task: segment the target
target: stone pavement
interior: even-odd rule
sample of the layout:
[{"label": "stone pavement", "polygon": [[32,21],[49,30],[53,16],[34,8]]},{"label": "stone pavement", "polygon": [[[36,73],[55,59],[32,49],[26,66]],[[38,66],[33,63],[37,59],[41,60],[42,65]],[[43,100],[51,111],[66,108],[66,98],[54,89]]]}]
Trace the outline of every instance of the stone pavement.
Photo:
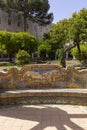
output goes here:
[{"label": "stone pavement", "polygon": [[68,105],[55,105],[51,104],[53,105],[30,105],[14,106],[0,107],[0,130],[87,130],[87,106]]}]

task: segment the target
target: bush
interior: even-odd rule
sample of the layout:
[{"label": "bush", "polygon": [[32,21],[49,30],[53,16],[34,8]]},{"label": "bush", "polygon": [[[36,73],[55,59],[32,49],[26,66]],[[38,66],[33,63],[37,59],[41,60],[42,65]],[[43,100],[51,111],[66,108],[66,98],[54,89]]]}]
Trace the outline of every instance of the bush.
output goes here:
[{"label": "bush", "polygon": [[16,55],[16,62],[18,65],[22,65],[30,63],[29,62],[30,55],[24,50],[19,50],[19,51]]},{"label": "bush", "polygon": [[63,65],[61,66],[65,68],[66,67],[65,56],[64,48],[60,48],[62,49],[57,49],[56,54],[57,55],[60,62],[60,65]]}]

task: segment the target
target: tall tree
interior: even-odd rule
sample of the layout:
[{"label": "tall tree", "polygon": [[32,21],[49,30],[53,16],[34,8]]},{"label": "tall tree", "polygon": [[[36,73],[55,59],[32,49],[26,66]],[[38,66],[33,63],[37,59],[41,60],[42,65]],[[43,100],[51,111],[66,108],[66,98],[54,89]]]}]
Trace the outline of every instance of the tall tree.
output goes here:
[{"label": "tall tree", "polygon": [[73,14],[70,20],[70,24],[69,33],[68,32],[69,36],[68,34],[70,40],[72,40],[74,45],[77,46],[78,52],[80,57],[84,57],[85,60],[85,56],[82,52],[80,48],[80,44],[82,44],[86,42],[87,42],[87,9],[83,8],[85,9],[79,10],[81,11],[77,13],[73,13]]},{"label": "tall tree", "polygon": [[37,42],[36,38],[32,35],[31,35],[28,33],[22,32],[16,33],[12,33],[5,31],[1,31],[0,34],[0,53],[3,54],[8,54],[10,58],[11,61],[13,56],[14,55],[20,50],[24,50],[28,52],[30,54],[33,52],[35,52],[37,48]]},{"label": "tall tree", "polygon": [[65,55],[66,51],[64,47],[65,44],[67,40],[68,28],[69,30],[68,25],[69,27],[69,21],[66,19],[59,21],[52,29],[50,32],[50,35],[52,39],[52,49],[53,47],[56,53],[57,51],[56,55],[57,53],[60,60],[61,65],[64,67],[66,67],[65,59]]},{"label": "tall tree", "polygon": [[0,7],[4,10],[9,13],[9,17],[10,15],[10,14],[14,12],[23,16],[24,20],[24,31],[26,31],[27,23],[27,18],[30,18],[28,19],[34,22],[37,22],[43,25],[45,24],[49,24],[51,23],[53,19],[53,15],[52,13],[48,13],[48,11],[50,7],[48,0],[2,0],[1,5],[0,3]]},{"label": "tall tree", "polygon": [[[66,51],[70,51],[72,48],[76,46],[78,50],[79,56],[82,58],[79,60],[83,59],[84,56],[84,61],[86,61],[87,63],[87,59],[85,58],[86,56],[80,48],[80,45],[85,43],[86,45],[87,41],[87,8],[86,10],[85,8],[81,10],[77,13],[73,13],[72,17],[69,19],[65,19],[60,21],[55,25],[54,26],[50,32],[51,39],[52,43],[52,45],[56,45],[55,46],[55,52],[57,48],[58,48],[57,52],[58,52],[58,56],[62,56],[60,58],[62,62],[64,60],[64,56]],[[52,46],[52,50],[54,47],[54,46]],[[65,62],[63,62],[64,64],[65,64]],[[66,65],[64,65],[62,65],[64,66]],[[67,43],[69,44],[66,44]],[[58,51],[59,50],[59,53]]]}]

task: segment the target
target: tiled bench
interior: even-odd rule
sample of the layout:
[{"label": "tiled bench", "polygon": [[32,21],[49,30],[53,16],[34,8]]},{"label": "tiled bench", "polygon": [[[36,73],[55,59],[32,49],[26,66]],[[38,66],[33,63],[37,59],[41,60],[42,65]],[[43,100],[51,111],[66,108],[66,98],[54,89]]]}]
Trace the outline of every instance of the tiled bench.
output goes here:
[{"label": "tiled bench", "polygon": [[27,104],[72,104],[83,105],[87,105],[87,89],[44,89],[34,90],[36,89],[31,90],[27,89],[29,90],[19,90],[1,91],[0,94],[0,105],[12,105]]}]

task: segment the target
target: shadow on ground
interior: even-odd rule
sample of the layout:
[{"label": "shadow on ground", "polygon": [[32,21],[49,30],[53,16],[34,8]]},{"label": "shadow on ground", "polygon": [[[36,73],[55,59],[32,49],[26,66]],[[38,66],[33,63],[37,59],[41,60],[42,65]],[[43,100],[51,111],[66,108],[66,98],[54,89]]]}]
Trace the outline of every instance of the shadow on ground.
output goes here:
[{"label": "shadow on ground", "polygon": [[78,125],[71,121],[70,118],[87,118],[87,114],[69,114],[65,111],[57,107],[51,107],[47,106],[43,107],[37,107],[33,106],[29,107],[23,106],[19,106],[21,107],[11,107],[10,109],[8,108],[0,108],[0,116],[2,116],[14,118],[19,119],[31,121],[35,121],[39,123],[38,124],[32,128],[28,130],[42,130],[47,128],[45,127],[56,127],[57,130],[65,130],[67,129],[63,126],[65,125],[74,130],[85,130],[79,126],[79,123]]}]

